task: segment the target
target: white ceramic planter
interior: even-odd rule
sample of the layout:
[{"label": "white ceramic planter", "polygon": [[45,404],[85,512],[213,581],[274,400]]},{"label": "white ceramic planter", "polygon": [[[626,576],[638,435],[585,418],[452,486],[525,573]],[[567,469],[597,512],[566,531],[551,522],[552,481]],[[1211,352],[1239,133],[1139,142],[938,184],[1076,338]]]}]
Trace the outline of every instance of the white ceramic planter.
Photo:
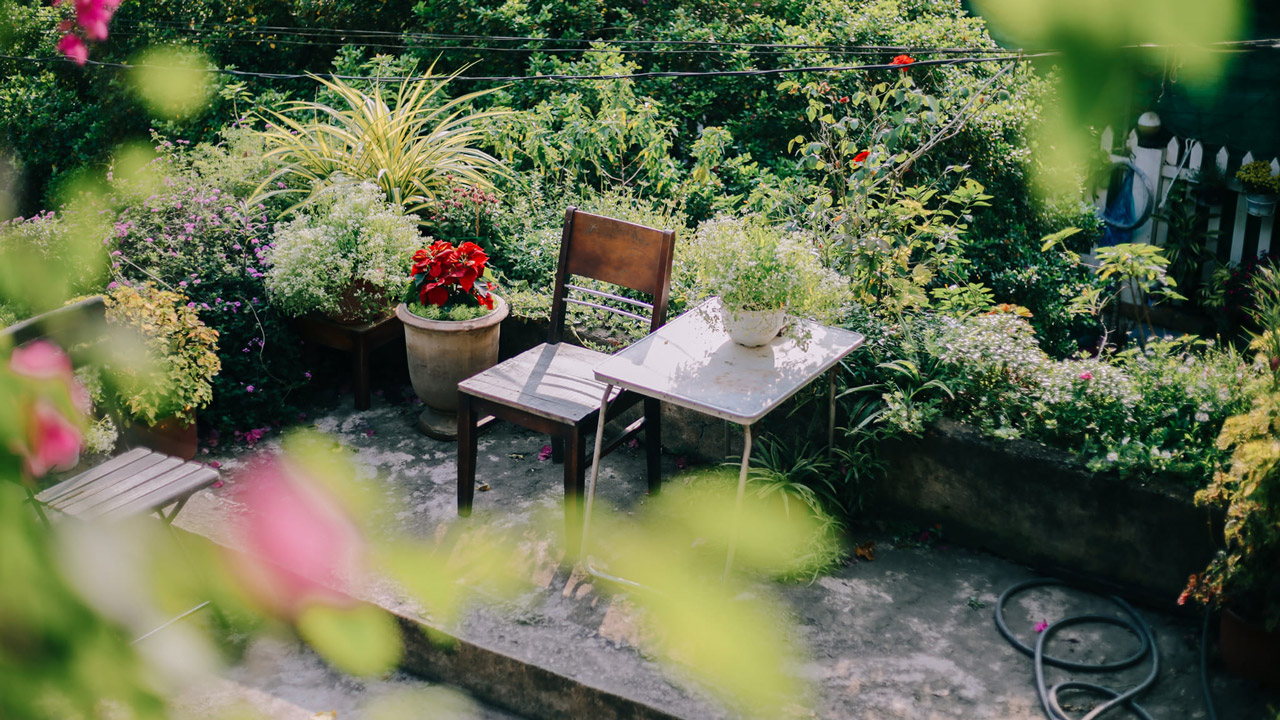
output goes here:
[{"label": "white ceramic planter", "polygon": [[748,347],[755,347],[767,344],[774,339],[786,324],[787,316],[785,308],[765,311],[733,310],[728,308],[722,308],[722,321],[726,331],[735,343]]}]

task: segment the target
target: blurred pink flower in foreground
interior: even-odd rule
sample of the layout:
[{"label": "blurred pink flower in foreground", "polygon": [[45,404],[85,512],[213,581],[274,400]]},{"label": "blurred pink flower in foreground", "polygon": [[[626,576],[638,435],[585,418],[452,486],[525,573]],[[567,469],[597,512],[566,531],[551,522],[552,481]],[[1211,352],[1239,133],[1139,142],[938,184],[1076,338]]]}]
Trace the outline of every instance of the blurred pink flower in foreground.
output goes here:
[{"label": "blurred pink flower in foreground", "polygon": [[[70,21],[65,21],[57,28],[64,33],[57,46],[58,51],[79,65],[84,65],[88,57],[88,48],[83,39],[102,41],[107,39],[110,20],[122,0],[74,0],[76,19],[74,25],[78,25],[84,37],[73,32],[74,26]],[[53,0],[53,6],[59,6],[63,0]]]},{"label": "blurred pink flower in foreground", "polygon": [[[38,395],[19,406],[25,427],[23,442],[16,442],[11,449],[22,457],[25,469],[32,478],[42,477],[52,469],[75,466],[83,441],[81,430],[47,395]],[[38,340],[16,348],[10,355],[8,366],[13,373],[38,382],[56,381],[62,384],[75,409],[83,413],[89,410],[89,397],[84,388],[74,379],[70,359],[58,346],[48,341]]]},{"label": "blurred pink flower in foreground", "polygon": [[83,438],[79,428],[70,421],[48,400],[41,398],[34,403],[28,422],[26,447],[20,450],[27,471],[32,478],[42,477],[52,469],[72,467],[77,463]]},{"label": "blurred pink flower in foreground", "polygon": [[71,362],[68,356],[54,343],[44,340],[36,340],[14,349],[9,360],[9,368],[16,373],[34,379],[46,380],[63,378],[69,381],[73,374]]},{"label": "blurred pink flower in foreground", "polygon": [[239,498],[247,507],[247,515],[239,532],[245,552],[232,554],[232,566],[250,595],[266,609],[286,619],[295,619],[309,604],[320,603],[347,607],[355,603],[343,591],[352,579],[359,577],[363,566],[364,542],[354,522],[344,511],[338,499],[328,494],[320,484],[302,475],[298,467],[281,458],[268,458],[254,465],[237,484],[245,489]]}]

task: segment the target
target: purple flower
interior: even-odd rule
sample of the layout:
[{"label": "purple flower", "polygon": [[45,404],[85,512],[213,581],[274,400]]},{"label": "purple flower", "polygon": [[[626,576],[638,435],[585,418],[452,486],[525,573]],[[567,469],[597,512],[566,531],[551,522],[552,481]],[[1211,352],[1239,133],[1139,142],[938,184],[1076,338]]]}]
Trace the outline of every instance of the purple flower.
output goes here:
[{"label": "purple flower", "polygon": [[1042,633],[1048,628],[1049,624],[1046,619],[1043,619],[1035,624],[1034,629],[1036,633]]},{"label": "purple flower", "polygon": [[544,445],[541,449],[538,454],[538,458],[540,461],[544,461],[548,459],[552,456],[552,449],[551,445]]},{"label": "purple flower", "polygon": [[256,386],[250,385],[246,387],[247,392],[251,393],[255,392],[255,387]]}]

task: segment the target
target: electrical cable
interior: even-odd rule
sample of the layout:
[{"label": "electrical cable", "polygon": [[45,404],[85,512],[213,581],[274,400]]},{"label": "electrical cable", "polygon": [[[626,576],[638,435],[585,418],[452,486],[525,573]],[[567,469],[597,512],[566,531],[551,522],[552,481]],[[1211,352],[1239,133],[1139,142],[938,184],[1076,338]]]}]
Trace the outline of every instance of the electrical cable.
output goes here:
[{"label": "electrical cable", "polygon": [[[478,40],[496,42],[546,42],[587,44],[598,43],[635,45],[681,45],[789,49],[804,49],[823,50],[840,49],[865,51],[869,53],[892,53],[933,52],[955,54],[1005,54],[1016,51],[995,47],[939,48],[920,46],[876,46],[872,45],[773,43],[734,41],[668,39],[622,39],[554,38],[530,36],[498,36],[471,34],[419,33],[370,30],[351,30],[335,28],[307,28],[223,23],[201,24],[166,21],[148,21],[148,24],[164,27],[193,29],[200,28],[230,29],[245,32],[264,34],[275,33],[320,37],[328,35],[384,37],[437,40]],[[116,23],[143,28],[143,23],[120,20]]]},{"label": "electrical cable", "polygon": [[[994,608],[994,620],[998,631],[1017,650],[1033,658],[1037,691],[1043,711],[1050,720],[1073,720],[1064,710],[1059,698],[1061,692],[1081,691],[1108,699],[1087,713],[1081,720],[1093,720],[1121,706],[1143,720],[1152,720],[1151,716],[1138,702],[1138,697],[1154,684],[1159,673],[1160,655],[1154,634],[1138,612],[1124,600],[1114,595],[1106,597],[1122,611],[1124,615],[1081,614],[1060,619],[1041,630],[1033,649],[1019,640],[1009,628],[1005,619],[1005,607],[1010,599],[1031,589],[1050,586],[1071,587],[1056,579],[1038,578],[1012,585],[1000,595]],[[1083,624],[1101,624],[1126,629],[1139,640],[1140,647],[1127,657],[1115,661],[1099,663],[1078,662],[1048,654],[1046,649],[1052,637],[1062,629]],[[1074,672],[1114,672],[1138,665],[1149,658],[1151,665],[1149,672],[1139,683],[1121,692],[1100,684],[1076,680],[1065,681],[1047,687],[1044,668],[1051,666]],[[1207,652],[1208,614],[1206,614],[1202,630],[1200,662],[1200,676],[1205,705],[1211,720],[1216,720],[1216,714],[1210,694],[1207,676]]]},{"label": "electrical cable", "polygon": [[[1020,62],[1027,58],[1050,56],[1058,53],[1043,53],[1034,55],[1018,55],[994,57],[966,57],[915,61],[908,66],[888,63],[841,66],[814,66],[744,70],[704,71],[654,71],[630,73],[586,75],[556,74],[525,76],[444,76],[456,81],[476,81],[499,82],[605,80],[658,78],[667,77],[675,78],[769,76],[799,73],[855,72],[877,70],[901,70],[911,67],[976,64],[994,62]],[[192,69],[200,72],[275,79],[302,79],[314,77],[333,79],[384,82],[396,82],[417,80],[428,76],[357,76],[326,73],[303,74],[291,73],[269,73],[207,67]],[[171,69],[164,66],[97,61],[90,59],[84,63],[91,66],[126,69],[141,68]],[[60,62],[69,63],[74,62],[66,57],[27,57],[0,54],[0,60],[54,63]]]}]

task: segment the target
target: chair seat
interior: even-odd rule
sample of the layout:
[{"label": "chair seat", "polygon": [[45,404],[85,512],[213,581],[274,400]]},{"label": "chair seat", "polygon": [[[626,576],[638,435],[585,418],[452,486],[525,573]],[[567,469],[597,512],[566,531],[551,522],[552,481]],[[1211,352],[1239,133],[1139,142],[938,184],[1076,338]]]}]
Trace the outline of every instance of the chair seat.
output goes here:
[{"label": "chair seat", "polygon": [[[549,344],[544,343],[461,382],[458,388],[471,395],[501,404],[519,408],[536,415],[566,424],[577,425],[599,409],[605,384],[594,380],[594,368],[611,356],[604,353],[564,343]],[[610,397],[611,401],[617,397],[619,391],[616,387]]]},{"label": "chair seat", "polygon": [[197,491],[218,481],[218,472],[199,463],[191,462],[143,448],[138,448],[120,455],[41,492],[36,499],[47,506],[65,514],[81,518],[112,519],[161,510],[176,502],[184,501]]}]

